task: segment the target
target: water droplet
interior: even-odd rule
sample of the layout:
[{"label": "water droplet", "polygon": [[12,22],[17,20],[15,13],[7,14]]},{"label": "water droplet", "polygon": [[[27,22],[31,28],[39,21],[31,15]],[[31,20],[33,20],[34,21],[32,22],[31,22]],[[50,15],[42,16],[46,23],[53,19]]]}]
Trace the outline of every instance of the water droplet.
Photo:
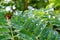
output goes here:
[{"label": "water droplet", "polygon": [[36,24],[37,27],[39,24]]},{"label": "water droplet", "polygon": [[43,28],[40,29],[43,30]]}]

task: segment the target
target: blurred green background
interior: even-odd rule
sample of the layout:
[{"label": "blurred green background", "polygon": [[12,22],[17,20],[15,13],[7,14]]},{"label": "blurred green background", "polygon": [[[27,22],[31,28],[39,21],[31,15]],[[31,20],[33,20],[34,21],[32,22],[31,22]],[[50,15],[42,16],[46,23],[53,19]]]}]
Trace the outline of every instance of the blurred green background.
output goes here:
[{"label": "blurred green background", "polygon": [[60,40],[60,0],[0,0],[0,40]]}]

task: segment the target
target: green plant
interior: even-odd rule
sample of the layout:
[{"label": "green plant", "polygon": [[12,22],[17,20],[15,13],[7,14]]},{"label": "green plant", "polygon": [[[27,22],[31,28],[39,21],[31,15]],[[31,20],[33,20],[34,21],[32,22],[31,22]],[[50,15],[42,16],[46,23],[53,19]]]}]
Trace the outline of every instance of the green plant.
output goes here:
[{"label": "green plant", "polygon": [[[44,0],[39,1],[37,0],[36,1],[28,0],[26,4],[26,0],[14,0],[9,2],[8,4],[4,2],[1,0],[0,3],[1,1],[0,5],[1,9],[0,7],[0,40],[60,40],[60,13],[59,15],[60,11],[58,6],[60,5],[58,5],[60,1],[58,0],[59,1],[53,0],[48,0],[45,4]],[[32,9],[27,9],[28,6],[32,6]],[[14,4],[16,7],[17,8],[13,8]],[[33,5],[33,2],[37,2],[35,3]],[[9,7],[8,11],[7,8],[7,7]],[[26,5],[24,5],[25,2]],[[42,5],[38,5],[41,4],[42,3]]]}]

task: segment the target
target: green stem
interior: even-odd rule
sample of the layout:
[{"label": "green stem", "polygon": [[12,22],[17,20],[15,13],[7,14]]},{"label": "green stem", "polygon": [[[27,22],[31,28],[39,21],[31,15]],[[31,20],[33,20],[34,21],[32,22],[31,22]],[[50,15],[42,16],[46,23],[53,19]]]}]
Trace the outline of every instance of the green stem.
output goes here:
[{"label": "green stem", "polygon": [[7,23],[10,28],[10,29],[12,36],[12,40],[14,40],[14,37],[12,27],[11,20],[7,19]]},{"label": "green stem", "polygon": [[12,40],[14,40],[14,35],[13,34],[12,27],[10,27],[11,32],[12,36]]}]

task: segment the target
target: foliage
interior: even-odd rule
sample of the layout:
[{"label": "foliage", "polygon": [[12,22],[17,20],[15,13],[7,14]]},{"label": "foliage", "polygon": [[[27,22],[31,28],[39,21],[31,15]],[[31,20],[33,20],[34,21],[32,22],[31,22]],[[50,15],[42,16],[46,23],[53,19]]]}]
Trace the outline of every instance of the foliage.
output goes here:
[{"label": "foliage", "polygon": [[9,1],[7,0],[7,3],[6,0],[4,1],[5,0],[0,0],[0,40],[60,40],[60,7],[59,9],[60,5],[60,0],[13,0]]}]

